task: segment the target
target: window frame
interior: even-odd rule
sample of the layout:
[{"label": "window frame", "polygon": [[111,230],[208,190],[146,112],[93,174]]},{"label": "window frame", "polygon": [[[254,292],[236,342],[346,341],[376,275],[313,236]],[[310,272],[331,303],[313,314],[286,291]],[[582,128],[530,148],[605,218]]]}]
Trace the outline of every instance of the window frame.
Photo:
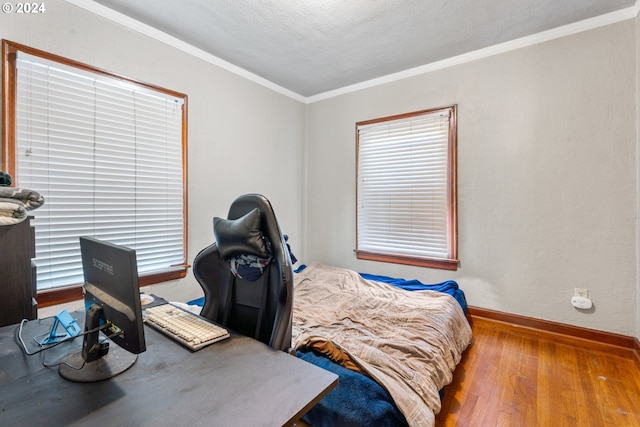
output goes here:
[{"label": "window frame", "polygon": [[[7,40],[3,39],[2,44],[2,155],[0,164],[3,170],[15,177],[17,164],[16,154],[17,144],[16,138],[17,78],[17,53],[21,52],[82,70],[125,81],[131,84],[162,93],[185,100],[182,106],[182,184],[183,206],[183,236],[182,240],[184,257],[183,263],[149,274],[141,274],[140,279],[140,285],[144,286],[186,277],[188,266],[188,215],[187,158],[188,96],[182,93],[146,83],[101,69],[90,65]],[[37,296],[38,306],[45,307],[82,298],[82,284],[38,291]]]},{"label": "window frame", "polygon": [[[356,245],[355,254],[357,259],[400,264],[456,271],[459,265],[458,252],[457,207],[457,104],[448,106],[423,110],[357,122],[355,126],[356,140]],[[359,169],[360,163],[360,135],[359,128],[363,126],[412,118],[421,116],[434,114],[441,111],[448,111],[449,115],[447,173],[447,239],[449,251],[448,258],[423,257],[393,254],[389,253],[368,251],[359,249],[360,236],[359,209],[359,185],[360,173]]]}]

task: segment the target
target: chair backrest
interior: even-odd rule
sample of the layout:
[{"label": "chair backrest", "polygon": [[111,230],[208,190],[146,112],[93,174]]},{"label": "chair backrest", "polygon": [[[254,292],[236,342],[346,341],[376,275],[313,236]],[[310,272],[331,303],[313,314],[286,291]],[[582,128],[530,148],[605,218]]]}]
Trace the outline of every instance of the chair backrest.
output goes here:
[{"label": "chair backrest", "polygon": [[264,196],[257,194],[248,194],[239,197],[230,205],[227,220],[237,220],[257,208],[260,213],[260,229],[263,236],[270,242],[271,252],[271,261],[265,268],[261,277],[254,281],[242,279],[233,274],[228,260],[222,259],[217,242],[200,251],[193,261],[193,274],[204,290],[205,300],[201,315],[244,335],[250,336],[280,350],[289,351],[291,344],[293,293],[293,272],[290,254],[286,243],[278,224],[270,202]]}]

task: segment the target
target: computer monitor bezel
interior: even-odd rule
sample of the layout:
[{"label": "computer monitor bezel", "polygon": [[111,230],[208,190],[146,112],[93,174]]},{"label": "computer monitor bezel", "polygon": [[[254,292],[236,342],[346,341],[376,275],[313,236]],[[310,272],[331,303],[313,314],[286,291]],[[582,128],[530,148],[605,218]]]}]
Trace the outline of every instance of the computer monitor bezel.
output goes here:
[{"label": "computer monitor bezel", "polygon": [[[69,380],[81,382],[90,382],[109,378],[123,372],[136,362],[137,354],[146,351],[137,267],[136,251],[130,248],[88,236],[79,237],[84,278],[83,287],[86,317],[82,351],[69,356],[70,363],[60,365],[59,374]],[[99,328],[116,345],[109,349],[107,344],[99,341]],[[73,366],[79,362],[82,364],[82,369]]]},{"label": "computer monitor bezel", "polygon": [[137,265],[136,250],[127,247],[87,236],[81,236],[80,241],[84,279],[84,289],[85,311],[93,304],[97,304],[102,307],[105,319],[124,330],[125,334],[114,335],[109,339],[135,355],[145,351],[145,345]]}]

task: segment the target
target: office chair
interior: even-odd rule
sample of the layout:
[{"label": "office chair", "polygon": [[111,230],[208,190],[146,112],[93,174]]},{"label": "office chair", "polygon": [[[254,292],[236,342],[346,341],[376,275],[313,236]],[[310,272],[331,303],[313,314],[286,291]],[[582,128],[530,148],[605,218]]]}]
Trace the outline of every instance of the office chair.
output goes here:
[{"label": "office chair", "polygon": [[[260,194],[247,194],[237,198],[231,205],[226,219],[214,218],[214,231],[216,242],[202,250],[193,261],[194,276],[204,290],[205,300],[201,315],[239,333],[255,338],[274,348],[286,351],[290,351],[291,341],[293,294],[293,274],[291,258],[285,239],[281,232],[270,202]],[[238,259],[252,257],[260,269],[251,270],[249,277],[235,264]]]}]

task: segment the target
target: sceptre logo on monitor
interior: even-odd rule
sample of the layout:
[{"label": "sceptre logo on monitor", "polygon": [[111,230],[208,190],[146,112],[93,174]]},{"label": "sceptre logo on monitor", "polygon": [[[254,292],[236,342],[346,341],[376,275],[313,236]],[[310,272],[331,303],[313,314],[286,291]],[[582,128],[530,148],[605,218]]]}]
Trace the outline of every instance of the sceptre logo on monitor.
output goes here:
[{"label": "sceptre logo on monitor", "polygon": [[92,258],[92,261],[93,267],[112,275],[114,274],[113,270],[113,266],[106,263],[95,258]]}]

